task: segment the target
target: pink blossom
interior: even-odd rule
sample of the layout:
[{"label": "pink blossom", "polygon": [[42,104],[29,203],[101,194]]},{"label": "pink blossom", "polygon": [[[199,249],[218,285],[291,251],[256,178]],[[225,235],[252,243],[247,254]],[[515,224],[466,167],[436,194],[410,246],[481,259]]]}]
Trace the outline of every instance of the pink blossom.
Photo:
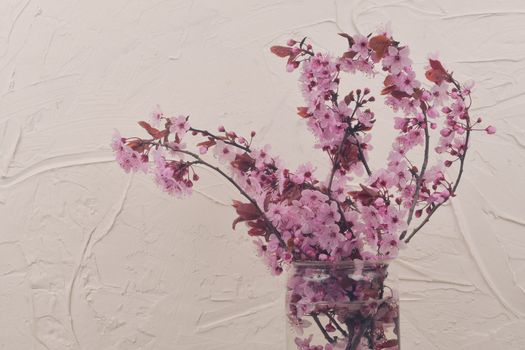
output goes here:
[{"label": "pink blossom", "polygon": [[356,35],[352,38],[354,39],[354,43],[352,47],[351,46],[351,50],[355,52],[363,58],[367,58],[369,54],[368,42],[368,38],[362,35]]},{"label": "pink blossom", "polygon": [[122,138],[118,131],[115,131],[113,135],[111,146],[116,155],[116,159],[118,163],[127,174],[131,171],[136,171],[140,170],[146,172],[148,168],[148,162],[147,157],[129,147],[126,143],[124,138]]},{"label": "pink blossom", "polygon": [[388,68],[391,73],[395,75],[401,72],[404,68],[409,66],[413,62],[408,58],[409,52],[409,48],[406,46],[399,49],[392,46],[388,48],[388,55],[383,59],[383,63],[384,67]]},{"label": "pink blossom", "polygon": [[485,130],[487,133],[488,134],[492,134],[496,133],[496,128],[494,126],[490,125],[491,126],[486,127]]},{"label": "pink blossom", "polygon": [[186,116],[180,115],[182,116],[170,118],[171,125],[170,128],[170,132],[171,132],[175,134],[180,138],[178,139],[182,139],[183,137],[188,131],[190,129],[190,125],[188,121]]},{"label": "pink blossom", "polygon": [[291,180],[298,184],[301,184],[305,182],[310,182],[314,179],[313,174],[315,170],[315,169],[312,164],[310,162],[300,165],[296,172],[292,175]]},{"label": "pink blossom", "polygon": [[187,178],[188,172],[188,168],[184,162],[171,161],[171,162],[166,161],[164,154],[160,151],[156,151],[154,154],[154,160],[155,166],[153,170],[157,184],[166,192],[172,195],[179,197],[186,195],[191,195],[193,183]]},{"label": "pink blossom", "polygon": [[440,84],[435,84],[431,89],[432,98],[435,106],[442,106],[447,99],[449,98],[448,95],[448,85],[445,81]]},{"label": "pink blossom", "polygon": [[406,70],[401,72],[395,77],[396,85],[399,87],[400,91],[406,92],[408,94],[412,94],[415,88],[419,88],[421,84],[420,82],[416,80],[415,76],[415,72],[410,69],[404,69]]},{"label": "pink blossom", "polygon": [[216,158],[221,162],[223,162],[227,163],[232,162],[235,158],[236,154],[232,146],[229,145],[222,141],[217,141],[216,145],[214,146],[213,153]]},{"label": "pink blossom", "polygon": [[367,110],[368,111],[363,112],[359,110],[357,113],[357,117],[358,121],[364,125],[366,127],[371,127],[373,126],[373,122],[374,116],[372,112]]},{"label": "pink blossom", "polygon": [[159,105],[157,105],[155,109],[152,112],[150,116],[150,117],[152,124],[152,125],[157,126],[161,123],[160,122],[164,115],[162,111],[161,110]]},{"label": "pink blossom", "polygon": [[386,256],[396,256],[399,249],[399,239],[393,235],[389,234],[387,234],[382,237],[379,244],[380,244],[379,252],[383,255]]}]

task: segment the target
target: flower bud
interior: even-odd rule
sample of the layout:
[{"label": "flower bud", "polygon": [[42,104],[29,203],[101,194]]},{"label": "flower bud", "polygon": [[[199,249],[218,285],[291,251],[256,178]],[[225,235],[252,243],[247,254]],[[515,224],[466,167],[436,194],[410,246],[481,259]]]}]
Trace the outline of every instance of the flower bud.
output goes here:
[{"label": "flower bud", "polygon": [[445,128],[440,131],[441,136],[446,137],[450,136],[451,132],[452,134],[452,129],[446,128]]},{"label": "flower bud", "polygon": [[491,125],[486,128],[485,127],[485,131],[488,133],[486,134],[492,134],[496,133],[496,128],[493,126]]}]

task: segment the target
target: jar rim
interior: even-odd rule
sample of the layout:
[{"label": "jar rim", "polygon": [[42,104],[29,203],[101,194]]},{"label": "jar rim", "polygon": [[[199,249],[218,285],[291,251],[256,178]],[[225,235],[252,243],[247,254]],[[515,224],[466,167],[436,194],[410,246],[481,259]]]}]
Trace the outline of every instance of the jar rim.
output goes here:
[{"label": "jar rim", "polygon": [[310,267],[314,268],[319,267],[319,268],[332,267],[342,268],[349,267],[356,267],[360,266],[365,267],[371,267],[379,265],[390,265],[391,262],[395,260],[395,258],[380,257],[382,258],[363,260],[356,259],[352,260],[329,261],[309,260],[305,260],[303,261],[299,260],[295,260],[290,263],[294,267]]}]

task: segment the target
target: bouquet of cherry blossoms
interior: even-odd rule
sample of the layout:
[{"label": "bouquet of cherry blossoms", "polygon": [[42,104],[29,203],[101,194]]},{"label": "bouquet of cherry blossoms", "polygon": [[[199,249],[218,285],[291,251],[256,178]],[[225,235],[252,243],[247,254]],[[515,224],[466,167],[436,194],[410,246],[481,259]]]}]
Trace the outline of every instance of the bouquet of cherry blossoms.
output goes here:
[{"label": "bouquet of cherry blossoms", "polygon": [[[242,222],[247,225],[249,235],[254,237],[258,252],[275,276],[293,262],[355,262],[382,261],[396,256],[401,245],[408,243],[442,205],[458,192],[472,131],[496,132],[494,126],[480,127],[481,119],[470,115],[472,83],[459,83],[436,57],[429,58],[425,73],[427,85],[418,80],[409,57],[409,47],[395,40],[389,31],[381,30],[367,36],[342,34],[346,48],[341,55],[332,55],[317,51],[306,41],[289,40],[286,45],[270,48],[274,54],[287,60],[286,67],[289,72],[299,70],[299,82],[306,105],[297,108],[298,113],[315,137],[315,148],[325,153],[328,159],[326,171],[319,177],[311,163],[304,163],[296,169],[288,169],[281,158],[271,154],[269,145],[257,147],[254,143],[255,132],[244,136],[222,126],[215,132],[193,126],[188,116],[167,117],[160,109],[153,111],[150,122],[139,121],[149,137],[123,137],[116,132],[112,144],[118,162],[126,172],[139,170],[153,175],[157,184],[166,192],[179,197],[191,194],[200,166],[216,172],[239,191],[240,198],[232,203],[237,215],[233,227]],[[350,320],[349,313],[339,312],[332,306],[337,303],[383,297],[385,273],[384,264],[373,272],[375,277],[340,283],[345,277],[336,273],[321,285],[295,279],[289,284],[290,320],[301,330],[311,325],[304,321],[308,315],[320,329],[326,345],[311,346],[312,337],[293,339],[299,349],[398,349],[399,342],[385,335],[386,317],[397,318],[396,311],[391,304],[380,314],[381,304],[360,311],[360,322]],[[384,87],[380,93],[385,103],[398,115],[393,121],[396,136],[383,168],[372,169],[368,162],[372,147],[371,135],[376,117],[372,108],[377,99],[366,86],[350,91],[340,91],[340,81],[344,74],[360,73],[384,80]],[[312,306],[315,298],[330,302],[324,307]],[[430,152],[438,153],[437,161],[431,162]],[[420,155],[421,162],[410,161],[414,154]],[[321,324],[320,315],[326,316],[328,325]]]}]

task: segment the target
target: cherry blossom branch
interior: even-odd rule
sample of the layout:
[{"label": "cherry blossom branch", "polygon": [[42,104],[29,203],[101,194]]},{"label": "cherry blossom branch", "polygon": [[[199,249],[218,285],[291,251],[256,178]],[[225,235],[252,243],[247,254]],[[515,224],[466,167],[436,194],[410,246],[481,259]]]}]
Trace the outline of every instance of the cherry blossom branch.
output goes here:
[{"label": "cherry blossom branch", "polygon": [[333,161],[333,164],[329,180],[328,189],[328,194],[331,194],[331,190],[336,171],[338,170],[340,165],[339,160],[341,156],[342,151],[343,147],[349,136],[353,136],[356,141],[356,145],[359,151],[359,157],[364,166],[369,176],[372,174],[365,159],[359,142],[357,139],[355,132],[352,128],[351,123],[352,118],[354,117],[357,111],[361,106],[359,99],[356,101],[356,105],[352,113],[348,118],[348,127],[345,131],[345,133],[341,142],[338,147],[338,149]]},{"label": "cherry blossom branch", "polygon": [[359,158],[363,165],[366,171],[368,176],[371,176],[372,174],[371,170],[365,158],[362,148],[361,144],[359,142],[355,133],[352,133],[356,141],[355,145],[358,147]]},{"label": "cherry blossom branch", "polygon": [[[315,147],[327,153],[329,160],[327,179],[320,181],[314,173],[315,169],[310,163],[301,164],[296,172],[290,171],[281,159],[269,157],[267,146],[252,149],[253,133],[247,139],[221,127],[215,132],[191,127],[188,116],[166,118],[159,108],[151,114],[152,123],[138,121],[153,139],[123,138],[116,130],[111,146],[115,152],[117,162],[126,172],[135,171],[151,172],[164,191],[178,197],[190,195],[194,183],[200,179],[196,171],[202,166],[213,170],[231,183],[248,202],[233,202],[238,215],[232,225],[245,221],[249,228],[248,235],[263,237],[266,241],[257,238],[258,252],[276,275],[281,274],[283,266],[295,260],[324,260],[366,259],[369,254],[392,257],[398,255],[399,239],[410,241],[441,205],[455,195],[462,176],[470,132],[485,130],[489,135],[497,132],[493,125],[481,130],[477,125],[482,120],[470,121],[469,114],[471,85],[460,85],[437,59],[430,58],[424,75],[433,85],[426,89],[416,77],[409,54],[409,47],[401,44],[385,30],[367,36],[340,34],[348,40],[349,48],[341,57],[315,51],[310,44],[290,39],[285,46],[272,46],[271,51],[279,57],[287,58],[286,69],[290,72],[302,67],[299,80],[306,104],[296,109],[316,139]],[[388,157],[386,166],[372,172],[367,160],[369,148],[368,137],[375,121],[374,114],[364,105],[375,100],[368,88],[354,90],[338,102],[343,73],[355,74],[360,71],[373,78],[378,71],[386,72],[381,92],[387,106],[404,114],[395,118],[394,127],[399,133]],[[430,168],[429,160],[431,132],[438,127],[440,111],[447,116],[442,123],[436,153],[449,153],[450,158]],[[150,150],[160,147],[187,155],[188,160],[153,152],[154,161],[150,162]],[[405,155],[416,147],[424,150],[424,156],[415,167]],[[455,183],[445,176],[443,166],[447,168],[460,162]],[[183,140],[188,134],[204,139],[195,143],[199,150],[187,149]],[[349,181],[356,174],[364,179],[359,190],[351,191]],[[211,148],[218,163],[204,157]],[[357,326],[346,332],[352,338],[360,330]],[[164,119],[164,128],[157,129]],[[330,326],[327,331],[337,330]]]},{"label": "cherry blossom branch", "polygon": [[[424,121],[425,143],[424,156],[423,163],[419,175],[417,175],[416,186],[411,207],[410,208],[407,220],[407,227],[411,223],[415,209],[417,205],[420,191],[423,180],[424,175],[428,164],[429,157],[430,137],[428,127],[428,121],[426,112],[423,110]],[[401,240],[407,235],[407,229],[399,236]]]},{"label": "cherry blossom branch", "polygon": [[223,137],[217,136],[206,130],[197,129],[191,126],[188,130],[196,133],[200,133],[201,135],[209,137],[215,140],[221,141],[225,143],[243,150],[248,153],[252,152],[251,151],[250,147],[241,145],[233,141],[228,140]]},{"label": "cherry blossom branch", "polygon": [[[458,187],[464,171],[464,165],[470,138],[471,129],[470,124],[470,118],[467,113],[466,123],[467,123],[464,151],[459,157],[460,161],[460,168],[452,189],[451,197],[455,194]],[[439,203],[434,207],[431,210],[417,227],[413,229],[410,235],[406,238],[405,243],[409,243],[412,239],[430,219],[437,209],[450,199],[448,199],[443,202]],[[401,241],[404,237],[403,235],[400,237]],[[406,230],[404,233],[406,234]]]},{"label": "cherry blossom branch", "polygon": [[233,178],[228,175],[218,167],[211,164],[207,162],[200,157],[196,154],[192,152],[184,150],[176,149],[168,145],[164,144],[157,143],[149,141],[145,142],[155,145],[159,145],[171,150],[175,152],[186,154],[194,158],[198,163],[211,169],[215,171],[225,178],[229,182],[256,208],[268,227],[277,238],[284,249],[287,249],[287,246],[283,239],[281,234],[273,224],[267,217],[263,210],[259,206],[255,200],[250,196],[237,184]]}]

